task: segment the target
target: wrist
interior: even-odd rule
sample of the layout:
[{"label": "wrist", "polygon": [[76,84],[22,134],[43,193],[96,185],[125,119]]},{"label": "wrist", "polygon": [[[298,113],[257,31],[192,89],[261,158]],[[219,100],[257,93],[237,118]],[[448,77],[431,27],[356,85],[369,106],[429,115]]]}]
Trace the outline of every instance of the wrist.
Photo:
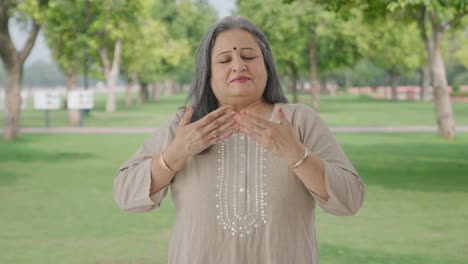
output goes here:
[{"label": "wrist", "polygon": [[305,146],[301,144],[299,144],[294,147],[290,149],[290,152],[285,158],[289,165],[290,164],[294,164],[298,161],[304,156],[305,150]]},{"label": "wrist", "polygon": [[174,151],[178,148],[173,147],[170,143],[165,149],[161,151],[160,155],[163,155],[164,160],[166,164],[171,170],[175,171],[179,171],[184,165],[187,159],[180,152]]},{"label": "wrist", "polygon": [[303,146],[303,153],[300,158],[295,160],[296,161],[290,162],[288,164],[291,169],[295,169],[302,165],[307,159],[309,156],[309,149],[308,151],[307,147]]}]

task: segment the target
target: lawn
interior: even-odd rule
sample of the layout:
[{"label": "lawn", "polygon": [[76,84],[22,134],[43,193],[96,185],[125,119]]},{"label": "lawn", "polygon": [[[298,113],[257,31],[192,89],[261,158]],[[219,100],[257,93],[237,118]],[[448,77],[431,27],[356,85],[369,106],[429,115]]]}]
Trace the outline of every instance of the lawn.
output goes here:
[{"label": "lawn", "polygon": [[[332,97],[328,96],[321,96],[320,112],[327,123],[332,126],[374,126],[435,125],[434,105],[430,102],[410,102],[400,101],[396,102],[385,100],[376,100],[372,98],[346,95]],[[125,107],[123,94],[118,94],[118,105],[116,113],[105,113],[105,98],[103,94],[96,94],[96,105],[91,114],[84,119],[84,126],[101,127],[153,127],[163,122],[169,114],[173,112],[179,107],[184,105],[185,94],[178,94],[171,96],[163,96],[159,102],[153,102],[143,105],[136,105],[130,108]],[[31,98],[27,107],[21,114],[21,127],[43,127],[45,123],[45,111],[33,110]],[[468,103],[454,103],[453,108],[455,119],[457,125],[468,125]],[[50,111],[51,127],[60,127],[67,126],[67,114],[65,110]],[[302,94],[299,101],[309,105],[310,94]],[[4,117],[0,116],[0,123]]]},{"label": "lawn", "polygon": [[[119,165],[130,156],[147,136],[143,135],[68,135],[26,134],[16,142],[0,141],[0,205],[0,263],[64,263],[68,264],[107,263],[167,263],[166,251],[175,215],[169,194],[159,210],[144,214],[130,214],[119,211],[113,203],[111,192],[115,172]],[[434,133],[363,134],[337,134],[338,139],[367,185],[367,196],[363,207],[356,217],[334,217],[317,210],[317,228],[321,263],[334,264],[342,263],[463,264],[468,262],[468,202],[468,134],[460,133],[455,141],[440,140]]]}]

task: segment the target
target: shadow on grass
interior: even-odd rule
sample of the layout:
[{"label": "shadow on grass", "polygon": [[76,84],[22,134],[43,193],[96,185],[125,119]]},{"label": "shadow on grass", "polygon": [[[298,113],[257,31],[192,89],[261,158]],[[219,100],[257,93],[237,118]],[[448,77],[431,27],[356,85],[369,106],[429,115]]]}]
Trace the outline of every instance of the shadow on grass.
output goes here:
[{"label": "shadow on grass", "polygon": [[7,185],[12,184],[18,179],[19,175],[16,175],[14,172],[6,170],[0,167],[0,186],[4,186]]},{"label": "shadow on grass", "polygon": [[319,259],[321,263],[339,264],[360,263],[398,264],[419,264],[423,263],[428,264],[438,264],[442,263],[447,264],[462,264],[463,262],[454,260],[440,259],[436,259],[432,256],[401,254],[395,254],[376,251],[358,250],[346,247],[338,246],[326,243],[319,243]]},{"label": "shadow on grass", "polygon": [[[47,164],[59,162],[75,162],[83,160],[92,159],[97,157],[97,155],[89,152],[81,152],[67,151],[67,150],[55,152],[37,149],[28,145],[33,141],[29,138],[22,138],[11,142],[0,141],[0,186],[14,183],[19,176],[16,173],[18,167],[28,166],[29,163],[38,162],[43,164],[44,169],[47,169]],[[24,171],[21,172],[21,177],[24,177]],[[29,173],[34,174],[33,170]]]}]

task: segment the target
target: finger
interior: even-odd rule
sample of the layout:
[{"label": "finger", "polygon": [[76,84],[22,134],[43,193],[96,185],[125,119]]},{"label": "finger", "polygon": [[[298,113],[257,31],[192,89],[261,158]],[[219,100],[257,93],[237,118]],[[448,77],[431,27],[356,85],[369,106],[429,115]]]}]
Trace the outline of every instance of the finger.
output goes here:
[{"label": "finger", "polygon": [[263,133],[260,132],[246,126],[242,125],[241,124],[240,131],[242,132],[253,138],[256,141],[260,143],[261,142],[263,142],[262,137],[263,139]]},{"label": "finger", "polygon": [[232,111],[229,111],[224,114],[220,116],[214,120],[209,124],[203,128],[203,133],[208,133],[225,125],[228,124],[232,123],[232,121],[236,121],[232,118],[236,115],[236,113]]},{"label": "finger", "polygon": [[239,122],[240,125],[246,127],[247,127],[252,130],[253,130],[257,133],[261,134],[266,128],[260,126],[252,119],[243,116],[240,118],[238,118]]},{"label": "finger", "polygon": [[284,112],[282,108],[280,107],[279,107],[276,114],[277,114],[278,118],[279,118],[280,124],[285,125],[289,125],[289,121],[288,121]]},{"label": "finger", "polygon": [[197,121],[197,127],[204,127],[208,125],[214,120],[218,117],[226,113],[230,108],[228,107],[223,106],[211,112],[204,117]]},{"label": "finger", "polygon": [[216,129],[211,133],[209,133],[213,135],[210,137],[215,137],[219,136],[223,134],[227,131],[235,131],[235,129],[234,124],[235,126],[236,122],[237,121],[233,120],[229,122],[228,122]]},{"label": "finger", "polygon": [[255,124],[260,127],[263,128],[267,128],[270,124],[270,122],[258,117],[247,112],[243,110],[241,113],[242,118],[247,120],[251,123]]},{"label": "finger", "polygon": [[233,121],[230,122],[225,124],[222,126],[216,129],[215,129],[209,133],[205,134],[205,141],[206,139],[209,141],[214,138],[219,138],[227,132],[235,132],[233,125],[236,123],[234,119]]},{"label": "finger", "polygon": [[218,143],[222,141],[227,138],[228,138],[234,134],[234,132],[230,130],[225,131],[224,133],[219,136],[211,138],[209,142],[210,145]]},{"label": "finger", "polygon": [[178,125],[180,127],[184,126],[190,123],[191,118],[193,114],[193,110],[191,106],[187,106],[186,105],[185,112]]}]

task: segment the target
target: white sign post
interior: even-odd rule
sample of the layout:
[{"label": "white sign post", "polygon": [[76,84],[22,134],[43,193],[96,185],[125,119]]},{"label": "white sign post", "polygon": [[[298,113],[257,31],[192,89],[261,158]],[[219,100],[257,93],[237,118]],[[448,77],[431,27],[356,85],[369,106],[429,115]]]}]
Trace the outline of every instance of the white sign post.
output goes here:
[{"label": "white sign post", "polygon": [[68,109],[82,110],[80,112],[80,126],[83,126],[83,110],[90,109],[94,108],[94,94],[92,91],[86,90],[78,90],[74,91],[71,91],[68,93],[67,104]]},{"label": "white sign post", "polygon": [[61,107],[61,97],[59,92],[57,91],[36,91],[34,94],[34,108],[40,110],[44,110],[45,112],[45,127],[49,127],[50,123],[49,110],[59,110]]}]

